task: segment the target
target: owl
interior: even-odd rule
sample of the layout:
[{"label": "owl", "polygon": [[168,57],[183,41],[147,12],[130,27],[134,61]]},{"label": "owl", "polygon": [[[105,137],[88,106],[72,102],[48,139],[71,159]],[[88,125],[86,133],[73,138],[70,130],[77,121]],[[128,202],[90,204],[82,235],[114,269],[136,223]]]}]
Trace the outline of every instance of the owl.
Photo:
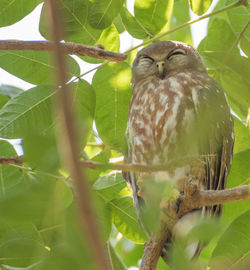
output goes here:
[{"label": "owl", "polygon": [[[139,51],[133,63],[131,84],[133,92],[129,108],[126,134],[128,145],[127,162],[145,165],[163,165],[179,159],[186,160],[191,156],[203,161],[196,164],[185,163],[173,169],[150,173],[139,172],[135,173],[130,172],[125,177],[132,187],[134,204],[140,222],[145,231],[150,235],[149,231],[143,220],[143,212],[146,207],[153,203],[146,188],[149,184],[150,189],[158,186],[164,189],[164,183],[175,187],[179,193],[183,193],[186,181],[191,181],[197,185],[200,190],[224,190],[232,161],[234,139],[233,124],[233,119],[223,91],[218,83],[209,76],[203,63],[197,51],[189,45],[181,42],[173,41],[161,41],[146,47]],[[207,215],[220,216],[221,212],[221,205],[215,205],[211,207],[201,207],[181,217],[174,229],[175,233],[181,230],[187,230],[197,218]],[[164,195],[158,203],[160,214],[159,218],[164,222],[164,215],[168,215],[168,207]],[[195,244],[188,252],[190,257],[197,255],[202,250],[201,245]]]}]

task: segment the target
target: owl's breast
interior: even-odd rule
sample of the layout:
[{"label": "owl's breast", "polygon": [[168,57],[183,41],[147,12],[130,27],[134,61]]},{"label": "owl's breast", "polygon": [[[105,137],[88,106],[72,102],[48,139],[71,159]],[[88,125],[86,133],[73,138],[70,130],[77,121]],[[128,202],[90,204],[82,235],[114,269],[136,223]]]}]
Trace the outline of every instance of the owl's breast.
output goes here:
[{"label": "owl's breast", "polygon": [[175,159],[180,147],[182,138],[188,129],[194,118],[194,110],[192,98],[192,92],[182,79],[182,82],[178,78],[170,77],[170,78],[163,80],[151,78],[137,85],[134,89],[134,94],[130,104],[129,113],[129,118],[127,128],[127,132],[131,161],[144,164],[162,164],[167,162],[174,153],[175,155]]}]

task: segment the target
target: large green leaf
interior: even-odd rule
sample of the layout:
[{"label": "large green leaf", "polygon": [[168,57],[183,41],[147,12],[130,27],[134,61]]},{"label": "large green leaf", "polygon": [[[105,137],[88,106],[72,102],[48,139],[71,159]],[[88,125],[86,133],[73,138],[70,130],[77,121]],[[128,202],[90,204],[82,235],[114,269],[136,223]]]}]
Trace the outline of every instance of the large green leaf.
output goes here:
[{"label": "large green leaf", "polygon": [[1,0],[0,3],[0,27],[7,26],[11,24],[13,24],[20,20],[30,13],[38,4],[42,2],[42,0]]},{"label": "large green leaf", "polygon": [[[23,182],[23,173],[17,168],[12,167],[5,165],[0,165],[0,196],[4,196],[10,192],[11,192],[12,188]],[[0,156],[3,157],[14,157],[18,155],[12,145],[8,142],[3,140],[0,140]]]},{"label": "large green leaf", "polygon": [[171,0],[145,0],[143,1],[139,0],[135,0],[134,11],[136,19],[140,21],[141,24],[147,29],[149,33],[153,36],[159,32],[166,24],[172,11],[173,1]]},{"label": "large green leaf", "polygon": [[109,257],[112,265],[112,269],[115,270],[125,270],[127,269],[123,262],[109,241],[107,244],[107,245]]},{"label": "large green leaf", "polygon": [[23,237],[17,237],[19,238],[9,239],[0,245],[1,261],[4,264],[21,267],[19,266],[27,266],[31,265],[31,264],[39,261],[45,254],[49,252],[48,251],[45,247],[41,245],[41,243],[35,240]]},{"label": "large green leaf", "polygon": [[[235,154],[233,160],[232,167],[229,176],[227,186],[227,188],[235,187],[241,185],[245,184],[249,184],[250,180],[250,149],[247,150],[243,151],[242,151]],[[232,202],[224,205],[223,208],[223,213],[222,217],[224,221],[228,224],[229,223],[242,213],[248,209],[249,209],[249,201],[245,200],[245,201]]]},{"label": "large green leaf", "polygon": [[222,70],[220,74],[220,81],[223,88],[224,88],[227,95],[229,99],[229,103],[231,107],[241,118],[242,119],[246,119],[248,111],[248,109],[250,106],[250,94],[249,90],[250,84],[249,85],[247,84],[245,79],[237,73],[233,72],[229,70]]},{"label": "large green leaf", "polygon": [[113,221],[119,232],[120,232],[128,239],[134,242],[139,243],[144,243],[147,239],[147,238],[145,234],[140,227],[138,223],[137,217],[133,206],[133,201],[131,197],[120,197],[109,202],[110,205],[112,209],[113,217]]},{"label": "large green leaf", "polygon": [[52,119],[51,110],[52,110],[51,99],[54,95],[53,87],[49,86],[39,86],[26,91],[10,100],[2,109],[0,112],[0,136],[7,138],[20,138],[26,134],[29,129],[33,126],[37,127],[40,131],[48,127],[52,123]]},{"label": "large green leaf", "polygon": [[62,216],[62,222],[59,226],[59,229],[55,235],[54,233],[54,242],[47,257],[38,264],[35,269],[40,270],[52,270],[56,269],[65,270],[71,269],[78,270],[86,269],[91,270],[96,270],[95,263],[90,255],[87,237],[85,234],[83,236],[83,231],[79,221],[79,213],[75,204],[73,204],[67,209],[66,209]]},{"label": "large green leaf", "polygon": [[250,149],[250,131],[240,120],[235,117],[234,118],[234,124],[235,136],[234,153],[235,153],[248,149]]},{"label": "large green leaf", "polygon": [[[183,24],[188,21],[190,20],[189,10],[189,6],[187,1],[185,0],[181,0],[177,1],[174,1],[173,13],[171,19],[171,29]],[[189,26],[188,26],[181,29],[172,33],[164,38],[167,40],[175,40],[184,42],[189,44],[192,45],[191,27]]]},{"label": "large green leaf", "polygon": [[[52,84],[52,76],[56,73],[55,69],[51,63],[51,54],[46,52],[30,51],[0,51],[0,67],[4,69],[10,73],[26,81],[36,85],[43,84]],[[75,75],[79,75],[80,69],[78,64],[71,57],[67,56],[68,68],[69,72],[68,73],[68,79]]]},{"label": "large green leaf", "polygon": [[[0,197],[0,205],[1,217],[12,222],[20,223],[23,222],[33,222],[36,224],[41,224],[41,222],[45,221],[47,216],[54,214],[54,220],[59,217],[64,208],[70,204],[72,200],[71,192],[67,185],[61,185],[57,182],[55,178],[47,176],[46,177],[35,175],[24,174],[23,180],[14,186],[7,192]],[[57,206],[57,211],[56,215],[53,211],[53,207]],[[6,183],[9,179],[5,179]]]},{"label": "large green leaf", "polygon": [[23,92],[23,90],[19,88],[10,85],[6,85],[0,84],[0,109],[2,108],[5,103],[7,103],[8,100],[16,95],[17,95]]},{"label": "large green leaf", "polygon": [[249,223],[250,217],[250,209],[233,221],[233,222],[225,232],[220,239],[212,255],[210,262],[211,269],[243,270],[249,269],[250,265],[250,227]]},{"label": "large green leaf", "polygon": [[219,80],[227,95],[231,107],[242,119],[246,119],[248,107],[250,106],[250,95],[248,90],[250,86],[249,74],[250,70],[250,61],[245,57],[241,56],[238,47],[235,45],[236,37],[229,24],[224,19],[214,18],[210,24],[206,38],[201,42],[198,48],[199,51],[205,61],[208,68],[215,71],[209,73]]},{"label": "large green leaf", "polygon": [[[237,35],[239,35],[248,22],[249,21],[250,13],[249,7],[248,7],[241,5],[240,6],[232,9],[229,9],[227,12],[228,17],[232,28]],[[249,43],[250,41],[250,28],[248,27],[244,33],[244,35],[248,40]],[[228,5],[236,2],[234,1],[236,0],[226,0],[226,5]]]},{"label": "large green leaf", "polygon": [[96,110],[95,119],[97,128],[99,135],[105,144],[115,148],[121,151],[126,147],[125,136],[126,125],[128,114],[128,109],[130,97],[131,96],[130,83],[131,74],[130,67],[126,63],[122,63],[116,64],[111,63],[106,65],[99,68],[95,74],[93,80],[93,86],[96,92]]},{"label": "large green leaf", "polygon": [[195,14],[199,15],[199,16],[205,13],[208,9],[212,3],[213,0],[189,0],[190,5],[192,10]]},{"label": "large green leaf", "polygon": [[[63,16],[65,28],[65,40],[88,45],[92,45],[96,43],[101,33],[101,30],[94,29],[88,22],[88,16],[90,9],[90,4],[88,0],[61,0],[61,12]],[[46,3],[43,7],[41,17],[40,24],[39,28],[41,33],[45,38],[50,39],[50,32],[49,34],[50,27],[48,19],[48,7]]]},{"label": "large green leaf", "polygon": [[[20,138],[28,134],[30,129],[42,132],[49,128],[52,123],[52,103],[55,92],[53,86],[45,86],[41,85],[24,92],[10,100],[2,109],[0,112],[0,136],[7,138]],[[86,126],[86,120],[93,119],[95,104],[95,97],[94,92],[90,85],[86,82],[81,80],[77,83],[73,83],[73,100],[75,104],[76,111],[78,112],[78,117],[82,124]]]},{"label": "large green leaf", "polygon": [[[119,34],[123,33],[125,30],[124,23],[123,25],[122,19],[120,14],[118,14],[118,16],[114,19],[113,23],[115,26]],[[121,14],[121,11],[120,12]]]},{"label": "large green leaf", "polygon": [[10,85],[6,85],[0,84],[0,94],[3,95],[7,96],[11,98],[12,98],[17,95],[22,93],[24,91],[21,89]]},{"label": "large green leaf", "polygon": [[143,39],[144,39],[151,36],[151,34],[136,17],[132,16],[125,6],[123,6],[120,13],[121,17],[125,27],[129,34],[133,36],[134,38]]},{"label": "large green leaf", "polygon": [[119,196],[119,192],[125,187],[126,187],[126,183],[121,174],[114,172],[116,173],[109,174],[105,176],[98,178],[96,182],[94,183],[93,188],[96,192],[97,191],[103,195],[107,200],[111,200],[118,197]]},{"label": "large green leaf", "polygon": [[[231,28],[229,24],[224,19],[218,18],[214,17],[216,18],[212,18],[208,28],[208,32],[206,37],[202,40],[198,48],[199,51],[202,56],[204,51],[213,51],[226,52],[230,50],[234,44],[236,37]],[[234,52],[238,48],[234,48]]]},{"label": "large green leaf", "polygon": [[92,27],[99,29],[103,29],[107,27],[112,23],[115,18],[119,13],[121,8],[124,1],[125,0],[94,0],[92,4],[91,5],[88,17],[89,22]]}]

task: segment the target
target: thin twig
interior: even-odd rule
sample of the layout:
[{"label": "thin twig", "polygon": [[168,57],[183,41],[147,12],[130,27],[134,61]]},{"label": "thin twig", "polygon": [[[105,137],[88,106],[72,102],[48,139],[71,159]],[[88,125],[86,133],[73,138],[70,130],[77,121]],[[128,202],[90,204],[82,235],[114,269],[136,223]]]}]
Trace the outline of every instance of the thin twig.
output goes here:
[{"label": "thin twig", "polygon": [[[124,54],[120,53],[116,53],[102,49],[102,48],[84,45],[71,42],[64,42],[66,43],[59,42],[62,51],[67,54],[71,54],[81,56],[89,56],[95,58],[101,59],[105,59],[110,61],[121,62],[123,61],[128,57]],[[53,41],[33,41],[11,40],[0,40],[0,50],[23,50],[46,51],[53,51]]]},{"label": "thin twig", "polygon": [[79,163],[78,156],[79,151],[78,144],[78,134],[70,100],[69,91],[68,90],[69,85],[65,84],[66,76],[66,64],[63,49],[58,42],[63,39],[63,29],[58,6],[58,0],[49,0],[51,15],[52,35],[54,39],[54,52],[56,65],[58,85],[61,85],[60,91],[58,91],[57,100],[57,109],[61,117],[61,127],[59,141],[61,144],[59,148],[62,150],[61,157],[68,168],[74,182],[77,194],[77,199],[80,222],[83,235],[88,242],[89,251],[93,258],[93,262],[96,263],[97,268],[101,270],[109,270],[110,268],[106,256],[104,252],[99,230],[94,213],[91,195],[87,182],[87,180]]},{"label": "thin twig", "polygon": [[24,162],[23,157],[0,157],[0,164],[8,164],[6,165],[15,164],[22,164]]}]

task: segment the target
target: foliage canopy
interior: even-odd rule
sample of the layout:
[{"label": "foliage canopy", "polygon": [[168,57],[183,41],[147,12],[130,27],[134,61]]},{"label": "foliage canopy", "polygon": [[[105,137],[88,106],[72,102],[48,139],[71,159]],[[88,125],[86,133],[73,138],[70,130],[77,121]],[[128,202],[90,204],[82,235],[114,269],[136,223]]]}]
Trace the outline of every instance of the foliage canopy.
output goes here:
[{"label": "foliage canopy", "polygon": [[[53,85],[53,73],[55,69],[49,52],[27,51],[1,51],[0,52],[0,68],[36,86],[26,91],[9,85],[0,85],[0,137],[6,139],[22,139],[25,162],[21,165],[0,165],[0,264],[3,269],[53,269],[95,269],[86,243],[82,238],[75,210],[75,198],[71,180],[67,172],[61,166],[57,141],[57,124],[58,116],[54,110],[54,97],[57,91]],[[211,5],[212,0],[159,0],[134,0],[134,15],[123,0],[60,0],[65,26],[65,40],[95,46],[100,43],[107,50],[119,53],[120,43],[120,34],[127,31],[131,37],[144,41],[190,20],[190,9],[197,15],[203,15]],[[243,31],[249,20],[250,8],[242,5],[210,17],[205,38],[200,42],[198,49],[207,67],[209,75],[215,78],[224,88],[228,101],[235,115],[235,146],[233,163],[228,182],[228,188],[249,183],[250,175],[250,132],[249,128],[250,88],[250,27]],[[121,157],[126,146],[124,134],[126,127],[128,108],[131,95],[130,83],[131,75],[130,67],[136,52],[131,50],[126,61],[122,63],[105,63],[101,60],[88,57],[80,57],[86,61],[92,63],[102,63],[95,73],[91,84],[82,78],[70,82],[72,97],[71,103],[75,110],[81,133],[81,158],[107,163],[112,158]],[[124,270],[131,266],[138,266],[146,236],[138,224],[132,201],[131,194],[119,171],[111,171],[103,168],[95,171],[88,170],[87,174],[94,194],[97,217],[114,270]],[[201,231],[206,231],[211,241],[202,253],[198,261],[198,265],[211,266],[214,270],[222,262],[227,263],[227,269],[246,269],[250,264],[250,232],[249,223],[250,215],[249,202],[243,201],[228,204],[224,206],[221,226],[204,224],[198,224],[196,229],[187,237],[194,239],[201,239]],[[0,0],[0,27],[8,26],[21,20],[43,1],[39,0],[24,0],[20,1]],[[161,40],[177,40],[193,44],[190,26],[181,29],[161,38]],[[177,242],[173,249],[173,263],[177,269],[186,269],[191,264],[182,254],[181,244]],[[48,6],[43,4],[39,27],[40,32],[46,39],[50,38],[48,19]],[[0,157],[17,157],[16,151],[10,143],[2,139],[0,143]],[[80,77],[80,67],[73,57],[67,56],[68,77]],[[215,6],[215,10],[231,4],[235,0],[222,0]],[[166,269],[165,264],[160,260],[157,269]],[[94,122],[98,133],[92,127]]]}]

